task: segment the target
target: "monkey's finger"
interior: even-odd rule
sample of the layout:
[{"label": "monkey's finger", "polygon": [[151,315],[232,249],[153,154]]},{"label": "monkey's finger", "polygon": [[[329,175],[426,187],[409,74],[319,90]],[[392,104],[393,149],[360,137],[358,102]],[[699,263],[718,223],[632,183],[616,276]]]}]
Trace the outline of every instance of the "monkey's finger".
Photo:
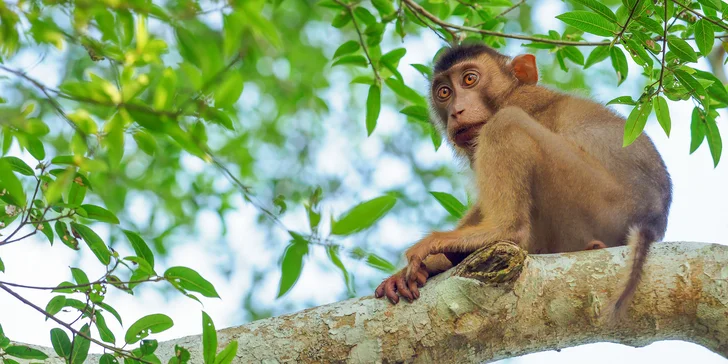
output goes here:
[{"label": "monkey's finger", "polygon": [[426,276],[427,272],[425,271],[419,271],[416,277],[416,281],[420,287],[424,286],[424,285],[426,282],[427,278]]},{"label": "monkey's finger", "polygon": [[399,301],[399,297],[395,291],[395,279],[391,278],[389,278],[385,283],[385,288],[384,290],[385,294],[390,301],[391,303],[396,305]]},{"label": "monkey's finger", "polygon": [[422,261],[419,257],[415,256],[414,256],[409,259],[409,262],[406,273],[406,280],[409,281],[413,280],[416,273],[420,268]]},{"label": "monkey's finger", "polygon": [[388,279],[379,284],[374,293],[375,298],[379,298],[383,297],[385,289],[385,286]]},{"label": "monkey's finger", "polygon": [[429,272],[428,272],[425,264],[423,263],[421,263],[421,267],[420,272],[424,275],[425,279],[429,278]]},{"label": "monkey's finger", "polygon": [[412,302],[414,298],[414,296],[410,290],[409,290],[405,281],[404,278],[400,275],[396,280],[396,287],[398,291],[399,294],[404,297],[410,302]]},{"label": "monkey's finger", "polygon": [[418,287],[417,281],[410,281],[408,283],[410,291],[413,293],[415,299],[417,299],[420,297],[420,293]]}]

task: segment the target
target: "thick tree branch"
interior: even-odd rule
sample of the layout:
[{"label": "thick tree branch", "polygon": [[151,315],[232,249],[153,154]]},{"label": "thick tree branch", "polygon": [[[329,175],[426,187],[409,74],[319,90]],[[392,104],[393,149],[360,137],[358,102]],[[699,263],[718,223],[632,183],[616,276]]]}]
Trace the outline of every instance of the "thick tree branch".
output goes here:
[{"label": "thick tree branch", "polygon": [[[625,320],[611,328],[600,319],[600,314],[620,288],[619,277],[627,271],[628,247],[563,254],[526,256],[522,250],[510,244],[501,243],[470,256],[457,267],[427,282],[420,299],[411,304],[404,301],[397,305],[368,296],[310,309],[293,314],[257,321],[238,327],[219,330],[218,344],[221,349],[231,340],[238,340],[239,346],[235,363],[285,362],[340,362],[359,363],[382,362],[482,362],[597,342],[612,342],[635,346],[643,346],[659,340],[682,340],[699,344],[728,358],[728,246],[696,243],[657,243],[651,250],[643,279]],[[201,362],[199,335],[161,343],[157,351],[163,363],[167,361],[176,344],[190,348],[193,362]]]}]

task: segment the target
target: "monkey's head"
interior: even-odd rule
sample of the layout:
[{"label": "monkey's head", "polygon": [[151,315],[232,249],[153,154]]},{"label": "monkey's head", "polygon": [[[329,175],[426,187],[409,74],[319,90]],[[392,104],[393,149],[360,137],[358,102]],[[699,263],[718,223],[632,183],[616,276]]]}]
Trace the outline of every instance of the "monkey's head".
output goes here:
[{"label": "monkey's head", "polygon": [[534,85],[538,79],[535,57],[529,54],[520,55],[512,59],[483,44],[470,44],[448,48],[437,60],[434,67],[430,93],[431,104],[436,115],[435,126],[443,132],[453,145],[458,154],[471,157],[474,151],[474,144],[479,131],[498,110],[506,99],[514,90],[523,85]]}]

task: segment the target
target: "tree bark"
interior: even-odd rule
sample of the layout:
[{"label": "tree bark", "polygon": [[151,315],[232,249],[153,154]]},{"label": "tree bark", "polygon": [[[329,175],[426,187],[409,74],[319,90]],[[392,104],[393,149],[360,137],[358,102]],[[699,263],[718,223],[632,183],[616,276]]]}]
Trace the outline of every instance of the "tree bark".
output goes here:
[{"label": "tree bark", "polygon": [[[573,253],[527,256],[524,251],[510,244],[499,243],[473,254],[456,267],[428,281],[419,299],[412,303],[401,301],[397,306],[369,295],[218,331],[219,350],[233,339],[239,344],[235,363],[326,363],[330,362],[367,363],[468,363],[485,362],[537,352],[599,342],[613,342],[639,347],[661,340],[681,340],[696,343],[728,358],[728,246],[696,243],[659,243],[652,246],[641,283],[625,318],[618,325],[610,327],[600,314],[620,291],[620,277],[628,272],[629,248],[623,247]],[[166,364],[176,344],[188,348],[192,354],[191,363],[202,363],[200,335],[160,343],[156,353]]]}]

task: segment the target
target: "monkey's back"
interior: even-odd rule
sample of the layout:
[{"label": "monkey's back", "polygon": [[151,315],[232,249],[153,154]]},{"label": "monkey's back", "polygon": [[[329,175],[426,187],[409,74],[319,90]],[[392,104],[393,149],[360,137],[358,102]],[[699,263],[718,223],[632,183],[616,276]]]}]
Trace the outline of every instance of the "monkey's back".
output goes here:
[{"label": "monkey's back", "polygon": [[[658,239],[662,239],[666,229],[669,210],[672,198],[672,182],[664,162],[651,139],[644,132],[629,146],[623,148],[623,138],[626,119],[601,104],[566,94],[560,109],[568,111],[562,113],[560,117],[572,119],[560,121],[559,125],[566,125],[560,133],[586,153],[597,163],[607,170],[617,184],[624,189],[624,196],[632,201],[626,205],[631,207],[631,211],[625,211],[617,216],[608,216],[607,220],[625,220],[626,225],[637,223],[649,223],[658,234]],[[629,228],[627,226],[624,231],[625,239]]]}]

